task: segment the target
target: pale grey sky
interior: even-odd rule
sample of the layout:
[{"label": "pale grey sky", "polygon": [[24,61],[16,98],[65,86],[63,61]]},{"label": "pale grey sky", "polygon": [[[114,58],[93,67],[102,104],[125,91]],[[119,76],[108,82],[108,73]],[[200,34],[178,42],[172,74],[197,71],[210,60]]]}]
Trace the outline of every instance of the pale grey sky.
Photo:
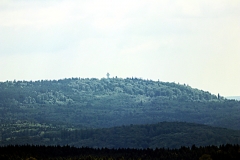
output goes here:
[{"label": "pale grey sky", "polygon": [[36,0],[32,1],[26,0],[0,0],[0,81],[13,80],[26,80],[59,79],[73,77],[93,77],[100,78],[105,77],[108,71],[110,76],[127,77],[134,77],[186,84],[196,88],[225,96],[240,95],[240,0],[200,0],[129,0],[60,0],[50,1]]}]

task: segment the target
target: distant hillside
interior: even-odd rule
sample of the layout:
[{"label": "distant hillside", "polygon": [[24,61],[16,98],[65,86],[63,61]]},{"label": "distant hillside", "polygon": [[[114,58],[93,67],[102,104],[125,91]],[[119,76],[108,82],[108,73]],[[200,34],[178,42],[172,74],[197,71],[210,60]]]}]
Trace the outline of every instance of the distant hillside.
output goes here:
[{"label": "distant hillside", "polygon": [[240,96],[230,96],[226,97],[227,99],[238,100],[240,101]]},{"label": "distant hillside", "polygon": [[2,141],[0,141],[0,145],[18,144],[19,145],[23,144],[46,145],[67,145],[78,147],[86,146],[90,147],[99,148],[105,147],[110,148],[151,148],[155,149],[156,147],[161,148],[180,148],[181,146],[190,147],[193,145],[200,146],[216,145],[217,146],[224,144],[240,144],[240,131],[213,127],[191,123],[175,122],[160,122],[162,123],[143,125],[134,125],[100,129],[93,129],[81,130],[70,128],[60,128],[55,126],[36,124],[26,124],[22,125],[20,124],[8,127],[8,130],[2,132]]},{"label": "distant hillside", "polygon": [[189,87],[191,86],[173,83],[140,79],[136,78],[128,78],[124,79],[116,78],[89,79],[75,78],[47,81],[49,80],[33,81],[9,81],[0,83],[0,120],[1,124],[14,124],[26,122],[53,124],[56,125],[72,125],[79,128],[96,128],[109,127],[133,124],[146,124],[155,123],[163,121],[178,121],[191,122],[235,129],[240,129],[239,117],[240,101],[227,100],[220,96],[213,95],[207,92]]}]

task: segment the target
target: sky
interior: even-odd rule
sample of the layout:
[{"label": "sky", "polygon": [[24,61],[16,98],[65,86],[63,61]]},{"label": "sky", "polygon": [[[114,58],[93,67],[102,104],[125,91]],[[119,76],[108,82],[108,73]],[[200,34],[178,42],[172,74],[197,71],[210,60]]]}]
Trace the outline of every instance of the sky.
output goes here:
[{"label": "sky", "polygon": [[185,84],[217,95],[218,93],[223,96],[240,96],[240,0],[203,0],[199,1],[185,0],[73,0],[54,0],[50,1],[44,0],[0,0],[0,81],[15,80],[49,80],[75,77],[88,78],[104,78],[109,71],[111,77],[133,77]]}]

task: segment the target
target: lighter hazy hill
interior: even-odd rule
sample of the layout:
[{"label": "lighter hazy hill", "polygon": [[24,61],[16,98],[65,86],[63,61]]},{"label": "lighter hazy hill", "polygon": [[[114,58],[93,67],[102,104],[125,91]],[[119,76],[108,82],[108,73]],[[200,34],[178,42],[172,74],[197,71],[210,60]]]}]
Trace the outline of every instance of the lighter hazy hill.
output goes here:
[{"label": "lighter hazy hill", "polygon": [[236,100],[240,101],[240,96],[229,96],[225,98],[229,99]]},{"label": "lighter hazy hill", "polygon": [[110,127],[133,124],[149,124],[164,121],[178,121],[191,122],[235,129],[240,129],[239,118],[238,112],[240,107],[240,102],[238,101],[224,99],[223,97],[214,95],[208,92],[193,88],[185,84],[181,84],[157,81],[147,80],[136,78],[128,78],[124,79],[115,77],[107,79],[105,78],[100,79],[92,78],[73,78],[56,80],[22,81],[9,81],[0,83],[0,119],[1,123],[13,123],[27,121],[40,123],[72,125],[84,128],[95,128]]}]

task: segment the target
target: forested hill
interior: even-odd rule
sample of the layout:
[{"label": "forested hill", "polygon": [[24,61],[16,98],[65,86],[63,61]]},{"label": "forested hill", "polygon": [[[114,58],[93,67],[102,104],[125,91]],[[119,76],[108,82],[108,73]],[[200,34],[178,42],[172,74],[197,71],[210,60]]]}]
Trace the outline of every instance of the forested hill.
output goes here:
[{"label": "forested hill", "polygon": [[92,128],[108,127],[131,124],[139,124],[154,123],[162,121],[180,121],[193,122],[236,129],[240,129],[239,118],[239,112],[240,105],[239,101],[231,100],[227,100],[222,97],[211,94],[202,90],[194,89],[187,85],[157,81],[139,79],[137,78],[129,78],[123,79],[118,77],[106,79],[75,78],[56,80],[26,81],[9,81],[0,83],[0,121],[3,123],[12,123],[24,121],[30,121],[43,123],[68,124],[80,127]]},{"label": "forested hill", "polygon": [[56,126],[43,125],[39,124],[25,124],[9,125],[8,130],[2,131],[2,142],[0,139],[0,146],[5,145],[16,145],[14,144],[22,145],[26,144],[43,145],[67,145],[78,147],[86,146],[90,147],[99,148],[150,148],[155,149],[156,147],[161,148],[179,148],[182,146],[189,147],[193,145],[200,146],[205,146],[214,145],[218,146],[224,144],[240,144],[240,131],[209,126],[191,123],[177,122],[161,122],[161,123],[142,125],[132,125],[98,129],[86,129],[82,130],[71,128],[60,128]]},{"label": "forested hill", "polygon": [[[101,96],[115,94],[121,94],[121,93],[134,96],[138,96],[141,95],[147,97],[158,97],[167,98],[171,100],[190,101],[209,101],[222,99],[224,97],[218,97],[202,90],[194,89],[187,85],[183,85],[174,83],[146,80],[135,78],[129,78],[125,79],[119,78],[110,78],[108,79],[104,78],[100,79],[92,78],[93,79],[85,78],[68,78],[70,79],[53,80],[29,81],[9,81],[0,83],[1,87],[1,98],[4,99],[14,98],[16,100],[21,103],[28,103],[51,104],[59,103],[61,104],[65,102],[71,103],[72,102],[77,101],[79,95],[99,95]],[[18,95],[15,93],[19,93]]]}]

